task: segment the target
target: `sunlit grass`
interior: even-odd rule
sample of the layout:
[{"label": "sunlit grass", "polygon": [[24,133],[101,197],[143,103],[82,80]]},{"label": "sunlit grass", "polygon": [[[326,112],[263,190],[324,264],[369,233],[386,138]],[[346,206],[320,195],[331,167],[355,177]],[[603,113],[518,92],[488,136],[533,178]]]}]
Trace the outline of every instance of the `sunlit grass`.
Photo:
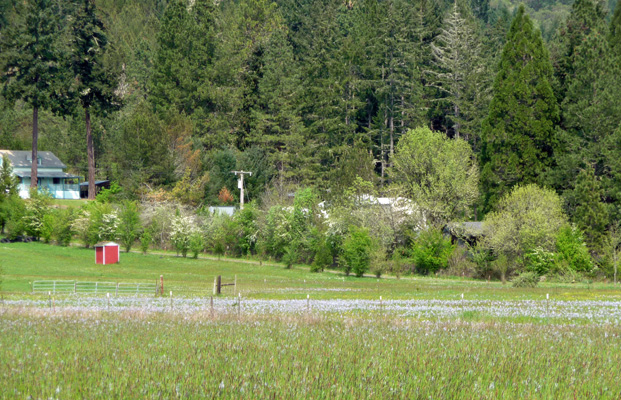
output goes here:
[{"label": "sunlit grass", "polygon": [[542,325],[467,321],[423,321],[388,318],[369,319],[293,316],[288,314],[265,316],[237,316],[233,313],[212,318],[206,313],[189,316],[170,313],[151,314],[98,312],[57,315],[50,313],[28,313],[4,312],[0,329],[0,382],[5,397],[12,398],[170,398],[176,397],[221,398],[431,398],[542,399],[583,398],[616,399],[621,392],[618,370],[621,360],[619,326]]}]

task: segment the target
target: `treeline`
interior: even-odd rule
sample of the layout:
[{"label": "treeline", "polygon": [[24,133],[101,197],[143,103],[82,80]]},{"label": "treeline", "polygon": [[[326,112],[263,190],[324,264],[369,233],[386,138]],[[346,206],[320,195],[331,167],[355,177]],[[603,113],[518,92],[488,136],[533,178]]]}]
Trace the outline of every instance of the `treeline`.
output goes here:
[{"label": "treeline", "polygon": [[[500,2],[494,6],[484,0],[434,2],[426,0],[290,1],[141,1],[100,0],[77,0],[67,3],[33,0],[25,2],[4,1],[0,27],[4,89],[0,119],[0,148],[27,149],[31,144],[32,103],[26,95],[8,90],[14,82],[15,67],[6,55],[28,50],[27,34],[32,15],[54,15],[45,53],[71,73],[50,75],[51,94],[41,106],[39,147],[54,152],[76,172],[85,174],[87,170],[87,109],[91,110],[91,123],[97,175],[118,182],[126,199],[169,199],[192,205],[232,203],[239,196],[233,169],[254,171],[247,181],[248,200],[264,201],[311,186],[321,198],[335,202],[363,182],[367,192],[406,197],[425,208],[426,220],[437,226],[454,219],[480,219],[497,208],[517,185],[547,187],[560,196],[563,214],[581,231],[593,255],[603,254],[605,234],[621,217],[621,7],[592,0],[578,0],[550,19],[539,13],[563,3],[528,2],[528,8]],[[89,108],[83,97],[102,84],[76,85],[81,72],[73,62],[79,49],[76,31],[78,10],[89,10],[104,22],[97,29],[100,62],[96,64],[105,76],[115,77],[114,101]],[[423,125],[457,143],[448,153],[450,158],[431,157],[428,164],[416,165],[414,141],[404,141],[401,159],[396,154],[404,136]],[[457,168],[438,168],[440,164],[465,167],[463,187],[445,181],[459,175]],[[424,177],[429,170],[437,172],[439,181]]]}]

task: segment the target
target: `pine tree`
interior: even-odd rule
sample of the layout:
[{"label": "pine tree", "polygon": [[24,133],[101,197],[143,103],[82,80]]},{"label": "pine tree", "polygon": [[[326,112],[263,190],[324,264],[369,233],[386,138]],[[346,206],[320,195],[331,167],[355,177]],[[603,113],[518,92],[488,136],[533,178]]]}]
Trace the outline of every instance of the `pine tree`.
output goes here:
[{"label": "pine tree", "polygon": [[115,79],[110,71],[106,67],[103,61],[108,42],[104,25],[97,15],[95,0],[76,0],[71,29],[71,56],[69,60],[69,68],[74,76],[74,92],[84,112],[86,127],[88,165],[89,199],[95,199],[95,155],[91,123],[91,111],[94,110],[103,115],[120,107],[120,100],[115,93],[116,85]]},{"label": "pine tree", "polygon": [[494,83],[494,96],[491,102],[488,116],[483,123],[481,161],[482,171],[481,176],[485,210],[489,211],[502,195],[518,183],[537,183],[542,173],[550,166],[555,142],[555,129],[559,116],[558,107],[550,83],[552,76],[552,68],[539,31],[535,29],[522,4],[513,20],[501,58],[499,70]]},{"label": "pine tree", "polygon": [[62,91],[61,87],[62,77],[60,42],[62,35],[56,3],[49,0],[28,0],[25,6],[25,17],[16,24],[7,34],[8,46],[3,50],[2,61],[4,71],[0,76],[0,80],[4,83],[2,93],[5,98],[12,102],[21,99],[32,108],[32,151],[31,188],[37,188],[38,161],[39,110],[51,108],[57,111],[61,110]]},{"label": "pine tree", "polygon": [[589,166],[581,171],[576,179],[575,198],[574,209],[572,213],[574,222],[581,230],[584,233],[586,242],[591,250],[596,252],[600,250],[608,221],[608,215],[606,207],[602,200],[604,194],[599,182],[594,173],[593,168]]}]

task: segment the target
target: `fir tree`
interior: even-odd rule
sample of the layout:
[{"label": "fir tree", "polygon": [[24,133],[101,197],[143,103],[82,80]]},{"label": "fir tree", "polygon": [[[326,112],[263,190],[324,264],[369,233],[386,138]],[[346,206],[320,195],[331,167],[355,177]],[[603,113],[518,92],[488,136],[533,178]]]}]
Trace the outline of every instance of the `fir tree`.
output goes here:
[{"label": "fir tree", "polygon": [[482,171],[481,176],[485,210],[489,211],[493,206],[510,188],[519,183],[535,183],[540,181],[542,173],[551,165],[555,139],[555,128],[559,118],[559,111],[550,82],[552,78],[552,67],[539,31],[535,29],[522,4],[514,17],[502,54],[498,73],[494,83],[494,96],[491,102],[488,117],[483,121],[481,159]]},{"label": "fir tree", "polygon": [[69,62],[69,67],[74,76],[74,92],[84,112],[86,127],[88,165],[89,199],[95,199],[95,152],[91,124],[91,113],[93,109],[101,114],[105,114],[120,107],[120,100],[115,93],[116,85],[115,79],[110,71],[106,67],[103,61],[108,42],[104,25],[97,15],[95,0],[76,0],[71,29],[71,54]]},{"label": "fir tree", "polygon": [[462,136],[471,143],[475,144],[481,119],[481,105],[484,101],[487,90],[485,78],[488,72],[485,67],[481,55],[481,46],[474,23],[460,9],[456,0],[451,10],[445,17],[444,27],[431,45],[434,57],[434,70],[428,71],[432,76],[432,85],[440,90],[446,96],[435,100],[450,103],[450,118],[453,124],[454,136],[458,138]]},{"label": "fir tree", "polygon": [[575,207],[572,213],[573,217],[573,221],[577,226],[584,233],[586,242],[591,251],[600,251],[608,220],[606,205],[602,202],[603,194],[599,181],[595,175],[592,167],[587,167],[580,172],[576,180],[575,197]]},{"label": "fir tree", "polygon": [[2,93],[5,98],[12,102],[21,99],[32,108],[32,151],[31,188],[37,188],[38,163],[39,110],[51,108],[60,111],[60,104],[59,100],[63,98],[61,89],[62,77],[60,42],[62,35],[56,3],[49,0],[28,0],[25,6],[25,17],[17,21],[17,25],[7,33],[8,45],[3,49],[2,62],[4,71],[0,76],[0,80],[4,83]]}]

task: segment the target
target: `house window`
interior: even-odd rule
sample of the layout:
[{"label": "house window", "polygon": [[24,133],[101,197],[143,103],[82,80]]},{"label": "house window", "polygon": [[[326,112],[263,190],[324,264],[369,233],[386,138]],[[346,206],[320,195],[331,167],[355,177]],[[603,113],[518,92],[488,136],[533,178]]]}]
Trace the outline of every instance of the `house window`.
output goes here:
[{"label": "house window", "polygon": [[53,184],[57,185],[61,184],[61,178],[53,178]]},{"label": "house window", "polygon": [[23,184],[23,178],[21,177],[17,178],[19,179],[19,184]]}]

